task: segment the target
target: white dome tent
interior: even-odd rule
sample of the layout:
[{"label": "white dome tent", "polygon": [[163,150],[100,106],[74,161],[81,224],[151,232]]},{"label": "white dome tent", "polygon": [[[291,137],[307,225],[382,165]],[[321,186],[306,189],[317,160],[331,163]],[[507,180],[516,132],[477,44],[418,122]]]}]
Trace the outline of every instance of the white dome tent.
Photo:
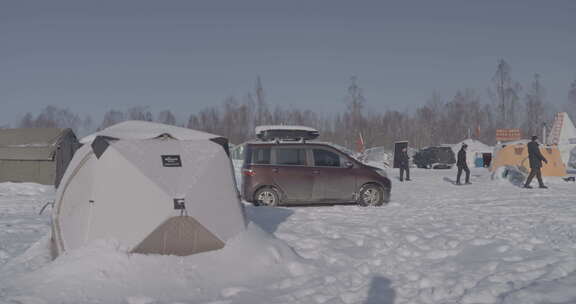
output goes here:
[{"label": "white dome tent", "polygon": [[469,167],[476,167],[475,163],[477,158],[482,158],[482,155],[487,153],[492,155],[494,148],[487,145],[477,140],[471,139],[470,138],[461,142],[451,146],[456,156],[464,143],[468,146],[466,156],[467,154],[467,163]]},{"label": "white dome tent", "polygon": [[246,224],[242,207],[237,192],[226,139],[219,136],[193,130],[142,121],[129,121],[112,126],[82,140],[86,144],[77,151],[64,176],[58,189],[52,217],[52,241],[54,257],[66,251],[78,248],[95,239],[116,239],[132,253],[144,253],[186,255],[222,248],[226,242],[245,229]]}]

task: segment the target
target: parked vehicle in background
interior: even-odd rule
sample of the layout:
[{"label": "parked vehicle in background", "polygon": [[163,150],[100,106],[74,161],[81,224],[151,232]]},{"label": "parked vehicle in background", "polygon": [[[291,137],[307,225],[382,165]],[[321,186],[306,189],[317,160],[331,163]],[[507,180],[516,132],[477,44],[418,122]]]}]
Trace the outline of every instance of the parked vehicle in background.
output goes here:
[{"label": "parked vehicle in background", "polygon": [[388,150],[383,146],[375,147],[366,149],[362,154],[360,158],[361,161],[368,164],[372,163],[376,163],[383,167],[388,168],[392,167],[393,156],[393,152]]},{"label": "parked vehicle in background", "polygon": [[419,168],[440,169],[449,169],[453,167],[456,162],[454,153],[450,147],[440,146],[438,147],[428,147],[420,150],[414,154],[413,159],[414,164]]},{"label": "parked vehicle in background", "polygon": [[307,142],[301,137],[291,141],[271,139],[268,141],[247,143],[245,147],[245,157],[242,172],[242,194],[244,199],[257,205],[267,205],[272,206],[283,205],[317,203],[347,203],[354,202],[364,206],[378,206],[388,202],[390,198],[391,184],[384,170],[369,166],[355,159],[337,147],[328,143],[316,142]]}]

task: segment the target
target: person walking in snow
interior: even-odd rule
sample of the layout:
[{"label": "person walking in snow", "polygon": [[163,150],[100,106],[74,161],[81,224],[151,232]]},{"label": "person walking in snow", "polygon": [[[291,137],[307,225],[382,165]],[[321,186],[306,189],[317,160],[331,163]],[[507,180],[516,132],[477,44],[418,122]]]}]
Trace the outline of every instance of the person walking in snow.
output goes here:
[{"label": "person walking in snow", "polygon": [[542,161],[546,163],[548,162],[541,153],[539,147],[537,140],[537,136],[532,136],[532,141],[527,144],[528,147],[529,161],[531,169],[530,173],[525,183],[524,188],[532,188],[530,184],[535,175],[536,176],[539,184],[539,188],[547,188],[543,183],[541,173]]},{"label": "person walking in snow", "polygon": [[407,152],[407,148],[402,148],[402,150],[399,157],[399,163],[400,177],[400,181],[404,181],[404,172],[406,172],[406,181],[410,181],[409,161],[409,157]]},{"label": "person walking in snow", "polygon": [[460,185],[460,178],[463,170],[464,171],[466,172],[465,184],[471,184],[470,179],[470,171],[467,165],[466,156],[466,154],[467,144],[463,144],[457,155],[457,166],[458,170],[457,174],[456,183],[458,185]]}]

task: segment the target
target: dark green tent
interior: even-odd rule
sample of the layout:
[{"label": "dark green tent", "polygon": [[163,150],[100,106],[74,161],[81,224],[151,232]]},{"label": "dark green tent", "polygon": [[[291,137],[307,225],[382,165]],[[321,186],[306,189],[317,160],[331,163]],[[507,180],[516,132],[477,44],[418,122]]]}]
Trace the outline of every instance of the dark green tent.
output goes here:
[{"label": "dark green tent", "polygon": [[14,129],[0,129],[0,182],[32,182],[49,185],[53,185],[57,187],[74,153],[80,145],[72,129],[46,128],[18,128]]}]

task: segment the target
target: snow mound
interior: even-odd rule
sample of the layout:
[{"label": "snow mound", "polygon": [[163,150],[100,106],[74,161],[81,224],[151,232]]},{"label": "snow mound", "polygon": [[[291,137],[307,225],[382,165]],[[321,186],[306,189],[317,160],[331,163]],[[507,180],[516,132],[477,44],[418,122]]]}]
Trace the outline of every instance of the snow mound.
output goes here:
[{"label": "snow mound", "polygon": [[[220,250],[183,257],[155,255],[126,254],[126,248],[121,248],[118,242],[110,239],[95,241],[84,247],[61,256],[52,262],[47,263],[30,272],[14,277],[0,277],[0,297],[11,301],[29,303],[61,303],[63,298],[66,303],[85,303],[95,301],[103,303],[143,303],[155,303],[159,296],[163,300],[180,301],[193,298],[203,301],[236,296],[243,291],[263,284],[272,279],[297,276],[309,273],[313,270],[308,262],[295,253],[289,246],[251,223],[248,228]],[[46,239],[45,237],[22,256],[14,259],[16,263],[44,260],[47,253]],[[5,273],[19,273],[14,268],[14,263],[10,263],[0,272]]]}]

